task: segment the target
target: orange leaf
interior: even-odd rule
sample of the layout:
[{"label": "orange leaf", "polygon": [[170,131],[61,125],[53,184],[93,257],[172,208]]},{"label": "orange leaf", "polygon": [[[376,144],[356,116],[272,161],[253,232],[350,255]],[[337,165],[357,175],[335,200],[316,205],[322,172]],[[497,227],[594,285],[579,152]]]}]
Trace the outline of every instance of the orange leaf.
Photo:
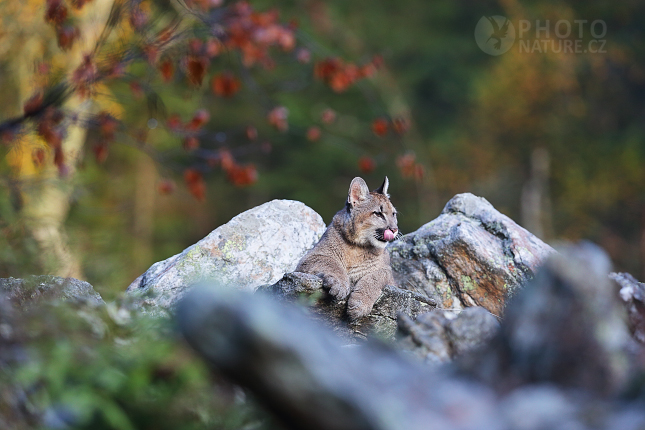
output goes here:
[{"label": "orange leaf", "polygon": [[394,130],[397,134],[401,135],[405,133],[409,130],[410,124],[409,120],[405,119],[407,118],[399,117],[401,118],[395,118],[392,122],[392,126]]},{"label": "orange leaf", "polygon": [[405,178],[409,178],[414,176],[416,172],[416,158],[414,154],[408,153],[397,158],[396,164],[400,171],[401,171],[401,175]]},{"label": "orange leaf", "polygon": [[73,45],[75,41],[79,38],[80,34],[79,29],[75,27],[71,26],[64,26],[56,28],[57,41],[60,48],[64,51],[69,50]]},{"label": "orange leaf", "polygon": [[187,136],[184,140],[183,145],[184,149],[188,151],[192,151],[198,148],[199,146],[199,140],[194,136]]},{"label": "orange leaf", "polygon": [[189,56],[187,62],[187,76],[189,81],[192,85],[199,86],[202,82],[206,72],[208,66],[208,62],[206,58],[199,56]]},{"label": "orange leaf", "polygon": [[39,149],[34,149],[32,152],[32,158],[33,162],[36,167],[40,167],[44,164],[45,156],[45,150],[41,148],[37,148]]},{"label": "orange leaf", "polygon": [[287,118],[289,113],[287,108],[283,106],[278,106],[271,110],[268,114],[267,118],[270,124],[280,131],[283,132],[288,130],[288,125]]},{"label": "orange leaf", "polygon": [[43,92],[38,92],[35,94],[26,101],[23,107],[24,114],[28,116],[34,114],[41,108],[43,101]]},{"label": "orange leaf", "polygon": [[297,55],[297,60],[302,64],[306,64],[310,62],[311,60],[311,54],[309,50],[302,48],[298,50]]},{"label": "orange leaf", "polygon": [[210,119],[210,115],[208,111],[204,109],[201,109],[196,112],[191,121],[186,127],[187,130],[194,131],[198,130]]},{"label": "orange leaf", "polygon": [[161,181],[158,185],[158,190],[159,194],[164,195],[172,194],[174,191],[176,187],[174,181],[167,179]]},{"label": "orange leaf", "polygon": [[234,159],[231,153],[226,149],[222,149],[219,151],[219,155],[221,166],[224,171],[228,171],[232,169],[236,164]]},{"label": "orange leaf", "polygon": [[47,6],[45,17],[45,21],[57,25],[61,25],[67,18],[68,12],[67,7],[63,4],[61,0],[47,0]]},{"label": "orange leaf", "polygon": [[213,77],[212,84],[212,89],[214,93],[220,96],[225,97],[231,97],[238,92],[241,85],[239,80],[235,77],[229,73],[223,73],[217,75]]},{"label": "orange leaf", "polygon": [[306,135],[308,140],[313,142],[319,140],[321,136],[321,132],[320,128],[316,126],[311,126],[307,131]]},{"label": "orange leaf", "polygon": [[186,169],[184,172],[184,180],[187,186],[190,193],[200,202],[205,200],[205,195],[206,189],[202,174],[198,171],[194,169]]},{"label": "orange leaf", "polygon": [[167,126],[171,131],[175,132],[181,129],[183,125],[181,120],[178,114],[173,114],[168,117],[168,118],[166,122]]},{"label": "orange leaf", "polygon": [[377,118],[379,119],[374,120],[372,124],[372,130],[374,134],[380,137],[382,137],[386,135],[388,131],[388,123],[386,119],[382,118]]},{"label": "orange leaf", "polygon": [[257,139],[258,135],[258,132],[256,128],[252,126],[248,126],[246,129],[246,135],[249,140],[253,140]]},{"label": "orange leaf", "polygon": [[370,157],[366,156],[364,156],[359,159],[358,164],[359,170],[363,173],[368,174],[372,172],[376,167],[376,163],[374,159]]},{"label": "orange leaf", "polygon": [[249,164],[245,166],[236,165],[228,171],[228,175],[227,176],[230,182],[239,187],[251,185],[257,181],[257,170],[253,164]]},{"label": "orange leaf", "polygon": [[107,159],[108,153],[108,149],[107,144],[103,143],[97,143],[92,148],[95,155],[95,157],[98,163],[101,164]]},{"label": "orange leaf", "polygon": [[328,108],[323,111],[321,118],[323,123],[328,124],[330,124],[334,122],[336,118],[336,112],[333,110]]}]

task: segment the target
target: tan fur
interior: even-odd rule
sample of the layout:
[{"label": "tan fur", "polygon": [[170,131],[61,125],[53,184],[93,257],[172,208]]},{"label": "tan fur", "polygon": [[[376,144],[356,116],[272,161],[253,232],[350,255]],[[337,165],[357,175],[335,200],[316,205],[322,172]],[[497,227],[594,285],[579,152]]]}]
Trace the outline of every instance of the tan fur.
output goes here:
[{"label": "tan fur", "polygon": [[364,180],[356,177],[351,183],[346,207],[337,213],[320,240],[299,262],[296,271],[313,274],[322,278],[324,287],[339,301],[348,297],[348,312],[350,319],[355,320],[369,314],[385,285],[394,285],[389,256],[385,249],[387,243],[383,239],[383,231],[388,228],[397,234],[396,210],[391,203],[387,194],[387,177],[382,187],[370,193]]}]

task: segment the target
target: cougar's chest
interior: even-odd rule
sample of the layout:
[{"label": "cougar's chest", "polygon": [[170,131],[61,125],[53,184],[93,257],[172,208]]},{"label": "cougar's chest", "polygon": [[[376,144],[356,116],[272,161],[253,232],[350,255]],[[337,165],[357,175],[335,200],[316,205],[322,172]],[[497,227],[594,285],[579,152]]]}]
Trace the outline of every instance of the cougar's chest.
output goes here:
[{"label": "cougar's chest", "polygon": [[348,275],[352,284],[354,284],[366,275],[375,270],[376,270],[379,265],[380,256],[367,253],[357,253],[347,266]]}]

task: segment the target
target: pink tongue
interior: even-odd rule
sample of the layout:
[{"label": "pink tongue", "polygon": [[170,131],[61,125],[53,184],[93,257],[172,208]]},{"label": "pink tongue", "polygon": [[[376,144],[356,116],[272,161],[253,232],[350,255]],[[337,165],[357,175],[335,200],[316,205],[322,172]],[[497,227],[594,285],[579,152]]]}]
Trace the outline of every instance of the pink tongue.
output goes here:
[{"label": "pink tongue", "polygon": [[386,241],[390,241],[394,240],[395,236],[393,232],[391,230],[387,229],[384,232],[384,238]]}]

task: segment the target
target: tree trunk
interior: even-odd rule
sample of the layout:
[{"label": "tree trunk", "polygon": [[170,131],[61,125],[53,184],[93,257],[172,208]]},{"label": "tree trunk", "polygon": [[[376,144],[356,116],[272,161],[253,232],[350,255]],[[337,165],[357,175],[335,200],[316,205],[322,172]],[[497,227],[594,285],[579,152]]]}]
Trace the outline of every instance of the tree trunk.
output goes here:
[{"label": "tree trunk", "polygon": [[[35,168],[31,156],[33,148],[45,146],[40,138],[33,135],[26,136],[18,145],[13,155],[13,164],[21,199],[23,203],[22,211],[28,231],[39,244],[40,262],[44,273],[68,277],[83,278],[80,260],[70,250],[64,224],[68,213],[75,169],[86,137],[86,130],[81,126],[69,123],[62,144],[65,162],[65,174],[60,174],[59,169],[54,165],[52,153],[40,172]],[[114,0],[96,0],[85,6],[77,21],[82,37],[69,52],[64,52],[52,47],[52,34],[22,34],[26,39],[13,67],[20,96],[20,111],[25,101],[33,95],[37,78],[34,67],[38,62],[46,60],[47,52],[56,52],[56,63],[67,65],[65,72],[69,76],[81,62],[85,53],[91,52],[106,23]],[[84,117],[93,110],[93,102],[74,95],[64,105],[65,109]],[[32,16],[34,20],[42,20],[42,14]]]}]

